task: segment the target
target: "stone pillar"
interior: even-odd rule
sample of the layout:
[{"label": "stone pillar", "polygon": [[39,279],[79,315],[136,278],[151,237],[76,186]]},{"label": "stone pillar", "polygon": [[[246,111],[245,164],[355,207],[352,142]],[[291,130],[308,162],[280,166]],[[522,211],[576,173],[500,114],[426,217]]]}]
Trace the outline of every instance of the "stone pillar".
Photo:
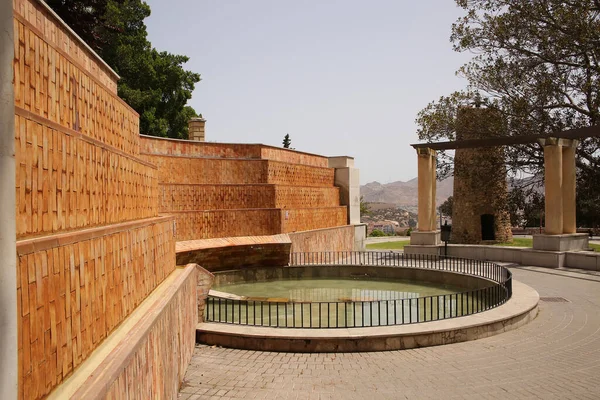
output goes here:
[{"label": "stone pillar", "polygon": [[14,52],[13,1],[0,1],[0,261],[0,390],[3,399],[16,399],[18,394],[18,345],[17,336],[18,332],[17,321],[16,231],[15,158],[14,136],[15,130],[13,72]]},{"label": "stone pillar", "polygon": [[419,148],[417,151],[418,155],[418,232],[430,232],[435,230],[435,217],[436,213],[435,206],[435,187],[436,183],[435,178],[435,150]]},{"label": "stone pillar", "polygon": [[540,140],[544,150],[545,182],[545,234],[533,235],[533,250],[554,251],[570,251],[583,250],[587,248],[589,239],[588,234],[576,234],[576,172],[575,157],[577,141],[553,138]]},{"label": "stone pillar", "polygon": [[562,160],[562,149],[557,139],[547,139],[544,144],[545,189],[545,233],[551,235],[558,235],[563,233],[563,198],[562,177],[563,171]]},{"label": "stone pillar", "polygon": [[562,147],[562,171],[563,213],[563,233],[568,234],[572,234],[576,233],[576,168],[575,157],[577,141],[570,141],[567,146]]},{"label": "stone pillar", "polygon": [[205,140],[205,125],[206,121],[200,113],[200,117],[191,118],[188,123],[188,136],[189,140],[204,142]]},{"label": "stone pillar", "polygon": [[440,243],[440,231],[436,229],[436,166],[435,151],[428,148],[417,148],[418,162],[418,230],[411,232],[410,245],[405,246],[405,254],[438,254],[438,246]]},{"label": "stone pillar", "polygon": [[348,225],[356,225],[360,224],[360,190],[359,169],[354,168],[354,158],[345,156],[338,157],[328,157],[329,167],[335,169],[334,185],[340,188],[340,204],[348,207]]}]

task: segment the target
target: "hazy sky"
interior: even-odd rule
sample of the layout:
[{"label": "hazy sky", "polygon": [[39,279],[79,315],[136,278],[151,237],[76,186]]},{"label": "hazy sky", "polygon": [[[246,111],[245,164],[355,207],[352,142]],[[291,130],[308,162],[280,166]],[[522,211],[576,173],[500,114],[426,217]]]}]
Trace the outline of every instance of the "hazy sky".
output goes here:
[{"label": "hazy sky", "polygon": [[455,53],[449,41],[451,25],[462,13],[453,0],[319,0],[148,0],[153,15],[146,21],[150,40],[157,49],[190,56],[186,68],[201,74],[202,80],[196,87],[190,104],[207,119],[206,141],[256,143],[280,146],[285,134],[289,132],[294,149],[330,156],[345,155],[353,156],[361,176],[361,185],[375,180],[383,183],[414,178],[417,173],[416,152],[408,145],[417,141],[415,119],[417,113],[431,101],[466,86],[466,81],[455,76],[455,71],[473,55]]}]

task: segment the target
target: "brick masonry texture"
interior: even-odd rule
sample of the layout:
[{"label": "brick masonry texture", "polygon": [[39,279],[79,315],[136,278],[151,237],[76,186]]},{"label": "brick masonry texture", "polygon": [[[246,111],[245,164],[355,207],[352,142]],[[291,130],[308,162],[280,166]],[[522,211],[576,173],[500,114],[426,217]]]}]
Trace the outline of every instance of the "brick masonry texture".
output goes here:
[{"label": "brick masonry texture", "polygon": [[[482,231],[481,216],[485,214],[494,215],[495,242],[506,242],[512,239],[510,219],[508,208],[505,157],[503,148],[477,148],[473,149],[458,149],[455,154],[454,183],[454,189],[452,243],[482,243]],[[468,108],[464,107],[459,110],[456,127],[458,140],[477,139],[500,136],[504,134],[504,130],[501,117],[496,110],[484,108]]]},{"label": "brick masonry texture", "polygon": [[17,285],[19,325],[19,373],[21,398],[39,398],[45,395],[73,371],[116,326],[133,311],[150,292],[175,268],[175,248],[172,217],[161,217],[133,229],[126,227],[118,232],[113,225],[109,234],[105,234],[106,228],[98,228],[85,235],[85,240],[78,241],[79,232],[56,235],[54,242],[44,238],[18,242],[18,281]]},{"label": "brick masonry texture", "polygon": [[172,212],[177,220],[176,236],[178,241],[184,240],[203,239],[223,237],[271,235],[282,233],[301,231],[346,225],[346,207],[341,206],[337,207],[306,209],[292,209],[288,210],[272,209],[214,210]]},{"label": "brick masonry texture", "polygon": [[18,115],[15,122],[17,127],[15,134],[17,173],[16,179],[17,213],[17,238],[25,237],[156,216],[158,212],[158,189],[157,170],[136,159],[63,131],[54,129]]},{"label": "brick masonry texture", "polygon": [[157,166],[159,170],[159,182],[163,184],[273,184],[326,187],[332,187],[334,183],[334,169],[273,161],[265,160],[253,160],[166,156],[144,155],[145,160]]},{"label": "brick masonry texture", "polygon": [[128,364],[114,381],[103,398],[117,400],[176,399],[179,388],[192,356],[195,345],[195,328],[198,319],[196,302],[197,288],[204,287],[206,279],[200,278],[201,285],[198,286],[200,270],[188,278],[155,321],[144,341],[133,353]]},{"label": "brick masonry texture", "polygon": [[347,208],[344,206],[335,207],[312,209],[301,209],[281,210],[281,219],[282,223],[281,232],[285,233],[325,228],[329,227],[346,225],[347,219]]},{"label": "brick masonry texture", "polygon": [[160,188],[160,212],[176,211],[256,208],[313,208],[339,206],[339,189],[335,187],[324,188],[274,185],[196,185],[174,184],[162,184]]},{"label": "brick masonry texture", "polygon": [[226,158],[249,159],[260,159],[278,161],[295,164],[300,164],[321,167],[328,167],[328,158],[317,155],[257,144],[239,144],[200,142],[180,140],[164,139],[142,136],[140,140],[140,152],[144,154],[184,156],[196,156]]},{"label": "brick masonry texture", "polygon": [[76,40],[43,9],[35,0],[15,0],[15,56],[14,67],[15,107],[29,111],[63,127],[72,129],[129,154],[138,154],[139,150],[138,134],[139,130],[139,119],[137,114],[123,101],[116,96],[116,78],[110,77],[103,66]]},{"label": "brick masonry texture", "polygon": [[255,209],[251,210],[214,210],[173,212],[177,222],[176,235],[178,241],[184,240],[203,239],[220,237],[241,236],[273,235],[280,233],[281,225],[281,214],[280,210],[274,209]]}]

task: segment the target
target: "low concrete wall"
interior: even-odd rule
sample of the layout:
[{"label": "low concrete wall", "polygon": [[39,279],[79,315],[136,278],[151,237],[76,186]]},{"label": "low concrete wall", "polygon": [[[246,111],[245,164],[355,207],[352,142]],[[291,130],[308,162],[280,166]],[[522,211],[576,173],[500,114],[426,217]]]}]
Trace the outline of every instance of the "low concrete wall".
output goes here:
[{"label": "low concrete wall", "polygon": [[310,329],[258,327],[219,323],[203,323],[198,325],[196,340],[201,343],[241,349],[284,352],[327,352],[390,351],[448,344],[484,338],[519,328],[531,321],[537,316],[539,296],[534,289],[517,281],[513,281],[513,296],[505,305],[474,315],[437,321],[400,325],[362,328]]},{"label": "low concrete wall", "polygon": [[291,243],[288,235],[274,235],[270,236],[246,237],[213,239],[178,242],[176,246],[177,251],[176,260],[178,265],[184,265],[190,263],[195,263],[200,265],[208,271],[218,271],[250,267],[288,265]]},{"label": "low concrete wall", "polygon": [[[453,244],[448,246],[448,256],[461,258],[478,260],[508,262],[517,264],[556,268],[575,268],[600,271],[600,253],[588,251],[550,251],[536,250],[529,248],[477,245],[467,245]],[[444,247],[440,246],[436,247],[432,246],[427,247],[432,251],[426,254],[444,254]]]}]

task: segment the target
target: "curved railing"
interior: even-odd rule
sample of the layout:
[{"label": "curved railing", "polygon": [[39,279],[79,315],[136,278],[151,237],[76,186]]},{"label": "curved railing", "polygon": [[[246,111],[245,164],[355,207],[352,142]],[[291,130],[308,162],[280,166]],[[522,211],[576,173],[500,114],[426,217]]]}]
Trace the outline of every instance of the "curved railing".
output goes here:
[{"label": "curved railing", "polygon": [[386,266],[435,270],[449,272],[484,279],[490,283],[478,289],[455,293],[413,298],[391,298],[379,300],[295,302],[278,299],[237,299],[229,297],[209,296],[205,310],[205,321],[255,326],[262,326],[292,328],[348,328],[398,325],[434,321],[470,315],[489,310],[508,301],[512,295],[512,274],[508,269],[491,262],[430,255],[414,255],[390,252],[321,252],[317,253],[291,253],[289,266],[326,266],[337,265],[360,266]]}]

